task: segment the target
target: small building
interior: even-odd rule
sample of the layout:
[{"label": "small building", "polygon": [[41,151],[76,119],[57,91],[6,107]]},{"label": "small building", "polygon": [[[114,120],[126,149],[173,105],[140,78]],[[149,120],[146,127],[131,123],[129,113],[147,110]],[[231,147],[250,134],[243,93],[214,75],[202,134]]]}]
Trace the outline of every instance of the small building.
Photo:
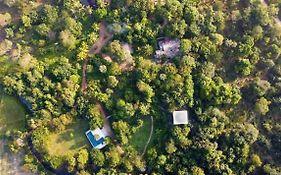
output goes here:
[{"label": "small building", "polygon": [[98,128],[94,130],[89,130],[85,133],[87,138],[92,146],[93,148],[97,149],[101,149],[106,146],[105,138],[107,135],[107,133],[102,129]]},{"label": "small building", "polygon": [[[80,3],[85,6],[90,6],[94,8],[95,9],[99,8],[98,7],[98,4],[97,0],[80,0]],[[108,5],[112,2],[109,0],[105,0],[103,1],[105,5]]]},{"label": "small building", "polygon": [[175,125],[188,124],[188,112],[185,110],[181,111],[174,111],[173,114],[173,124]]},{"label": "small building", "polygon": [[180,40],[178,39],[174,39],[174,40],[166,38],[163,38],[158,40],[158,44],[159,50],[156,51],[155,56],[158,59],[164,56],[168,58],[172,58],[179,55],[180,53]]}]

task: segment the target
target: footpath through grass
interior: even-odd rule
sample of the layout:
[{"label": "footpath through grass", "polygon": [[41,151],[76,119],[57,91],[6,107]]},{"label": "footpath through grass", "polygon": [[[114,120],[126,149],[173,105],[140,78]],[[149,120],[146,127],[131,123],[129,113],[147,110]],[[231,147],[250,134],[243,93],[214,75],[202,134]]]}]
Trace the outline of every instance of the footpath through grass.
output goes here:
[{"label": "footpath through grass", "polygon": [[15,130],[13,129],[20,130],[24,130],[25,128],[25,117],[26,113],[24,108],[16,98],[11,96],[5,95],[1,89],[0,87],[0,135],[4,134],[6,131],[11,130]]},{"label": "footpath through grass", "polygon": [[129,144],[133,146],[139,153],[142,153],[145,146],[149,138],[151,127],[151,121],[149,117],[143,119],[143,126],[134,133],[129,141]]},{"label": "footpath through grass", "polygon": [[83,120],[78,120],[73,124],[67,127],[64,131],[50,134],[46,139],[46,143],[45,143],[48,153],[52,156],[62,156],[66,155],[71,152],[75,153],[80,149],[89,146],[88,141],[86,138],[85,133],[88,129],[88,125],[87,121]]}]

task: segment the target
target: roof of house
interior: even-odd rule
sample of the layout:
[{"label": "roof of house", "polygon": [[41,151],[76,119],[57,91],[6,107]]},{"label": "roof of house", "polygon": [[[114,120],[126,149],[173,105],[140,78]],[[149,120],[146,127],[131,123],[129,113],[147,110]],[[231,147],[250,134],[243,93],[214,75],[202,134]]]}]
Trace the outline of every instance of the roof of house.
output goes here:
[{"label": "roof of house", "polygon": [[184,124],[188,124],[188,112],[185,110],[181,111],[174,111],[173,114],[173,124],[176,125]]},{"label": "roof of house", "polygon": [[[98,5],[97,0],[80,0],[80,3],[83,5],[88,6],[89,5],[95,8],[98,8]],[[111,0],[104,0],[105,5],[106,4],[110,4],[111,2]]]},{"label": "roof of house", "polygon": [[82,0],[80,1],[82,5],[88,6],[89,4],[88,0]]},{"label": "roof of house", "polygon": [[92,146],[97,149],[101,149],[106,146],[105,139],[106,135],[107,136],[105,132],[102,130],[98,128],[94,130],[89,130],[85,133],[87,138]]}]

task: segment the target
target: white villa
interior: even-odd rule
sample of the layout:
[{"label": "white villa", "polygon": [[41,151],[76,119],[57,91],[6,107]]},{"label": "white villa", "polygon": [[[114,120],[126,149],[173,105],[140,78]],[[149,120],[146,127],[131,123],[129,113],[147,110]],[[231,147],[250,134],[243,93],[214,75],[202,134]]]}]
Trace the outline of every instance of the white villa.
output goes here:
[{"label": "white villa", "polygon": [[89,130],[85,133],[87,138],[92,146],[93,148],[97,149],[101,149],[106,146],[105,137],[109,136],[108,135],[108,134],[104,128],[102,129],[98,128],[94,130]]}]

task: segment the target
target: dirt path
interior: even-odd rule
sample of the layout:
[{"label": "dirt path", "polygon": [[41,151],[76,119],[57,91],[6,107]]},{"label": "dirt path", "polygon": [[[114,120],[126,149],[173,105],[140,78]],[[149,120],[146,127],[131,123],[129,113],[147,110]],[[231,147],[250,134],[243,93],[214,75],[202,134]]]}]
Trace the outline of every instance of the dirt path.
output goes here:
[{"label": "dirt path", "polygon": [[113,137],[114,135],[113,131],[112,131],[110,123],[107,117],[108,117],[108,116],[100,103],[97,103],[97,105],[99,109],[102,114],[104,122],[104,125],[103,130],[106,134],[107,132],[107,135]]},{"label": "dirt path", "polygon": [[151,125],[150,134],[146,144],[143,151],[142,155],[143,157],[146,152],[148,146],[151,140],[153,134],[154,128],[154,121],[153,116],[150,117],[151,121]]},{"label": "dirt path", "polygon": [[[107,25],[103,22],[100,23],[99,37],[98,41],[89,49],[89,55],[91,56],[100,53],[101,49],[105,46],[108,41],[112,39],[113,35],[107,31],[106,26]],[[88,58],[84,60],[83,67],[81,90],[84,93],[87,88],[87,75],[86,77],[87,71],[87,65],[89,60]]]},{"label": "dirt path", "polygon": [[107,31],[106,26],[107,25],[103,22],[100,23],[99,37],[98,41],[91,47],[89,51],[89,55],[93,55],[99,53],[106,43],[111,39],[112,39],[113,35]]},{"label": "dirt path", "polygon": [[82,78],[81,91],[84,92],[87,88],[87,74],[86,76],[87,72],[87,69],[88,59],[85,59],[83,65]]},{"label": "dirt path", "polygon": [[237,79],[229,84],[236,86],[240,89],[241,88],[247,83],[249,83],[249,82],[254,80],[254,78],[252,77],[243,77],[245,78]]},{"label": "dirt path", "polygon": [[[89,53],[87,53],[91,56],[100,53],[101,49],[106,45],[108,41],[112,39],[113,35],[107,31],[105,22],[104,24],[102,21],[100,24],[99,37],[98,41],[89,49]],[[114,135],[107,117],[108,116],[102,106],[101,103],[97,102],[97,105],[101,112],[104,120],[104,126],[103,130],[110,136],[114,136]],[[83,92],[85,92],[87,88],[87,66],[89,59],[85,59],[83,65],[82,81],[81,90]]]}]

